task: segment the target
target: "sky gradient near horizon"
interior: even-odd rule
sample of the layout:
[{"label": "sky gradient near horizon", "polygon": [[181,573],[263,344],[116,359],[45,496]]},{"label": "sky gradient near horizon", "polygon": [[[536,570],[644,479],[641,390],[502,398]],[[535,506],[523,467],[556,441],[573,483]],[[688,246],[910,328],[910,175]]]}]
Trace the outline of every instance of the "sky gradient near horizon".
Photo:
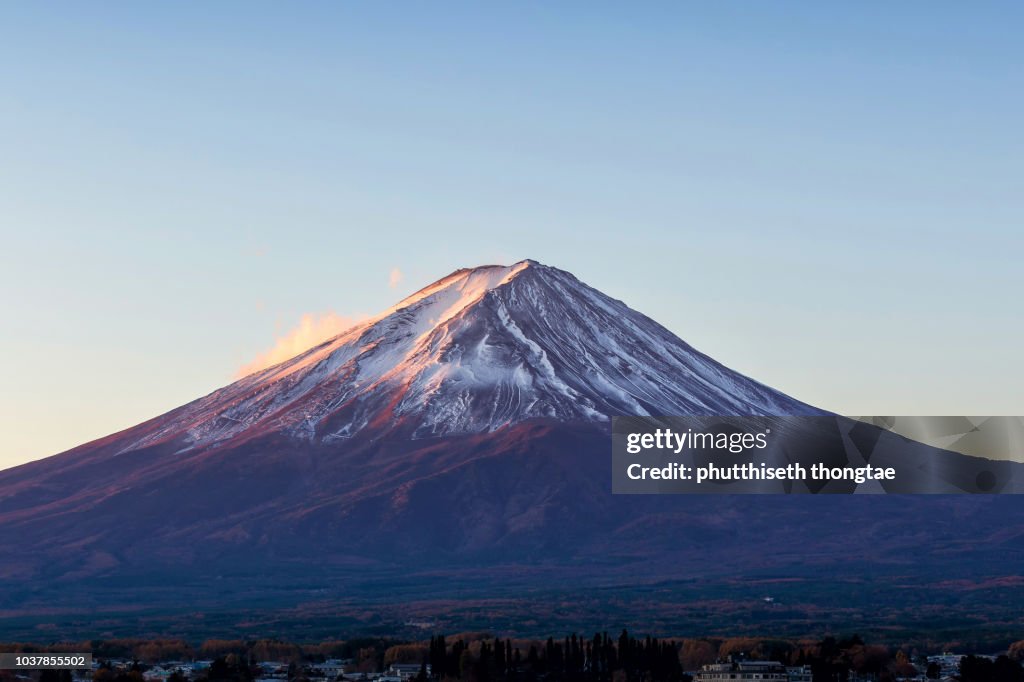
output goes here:
[{"label": "sky gradient near horizon", "polygon": [[9,3],[0,8],[0,286],[0,468],[46,456],[145,420],[220,387],[300,325],[335,324],[377,312],[455,268],[530,258],[561,268],[652,317],[722,363],[809,403],[845,414],[1023,414],[1024,168],[1024,46],[1019,38],[1024,7],[1014,3],[509,3],[229,3]]}]

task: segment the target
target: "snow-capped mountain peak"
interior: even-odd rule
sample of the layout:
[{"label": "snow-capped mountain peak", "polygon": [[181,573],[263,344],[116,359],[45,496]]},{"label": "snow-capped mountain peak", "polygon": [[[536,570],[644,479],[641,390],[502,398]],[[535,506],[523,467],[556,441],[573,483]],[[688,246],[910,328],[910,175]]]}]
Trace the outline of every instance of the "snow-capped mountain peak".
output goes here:
[{"label": "snow-capped mountain peak", "polygon": [[180,437],[188,447],[213,444],[256,433],[279,432],[291,437],[330,445],[367,430],[406,428],[411,438],[490,431],[531,418],[601,422],[616,414],[794,414],[816,410],[732,371],[700,353],[654,321],[577,280],[572,274],[526,259],[510,266],[487,266],[458,270],[411,295],[386,311],[289,360],[253,374],[154,421],[155,428],[127,449]]}]

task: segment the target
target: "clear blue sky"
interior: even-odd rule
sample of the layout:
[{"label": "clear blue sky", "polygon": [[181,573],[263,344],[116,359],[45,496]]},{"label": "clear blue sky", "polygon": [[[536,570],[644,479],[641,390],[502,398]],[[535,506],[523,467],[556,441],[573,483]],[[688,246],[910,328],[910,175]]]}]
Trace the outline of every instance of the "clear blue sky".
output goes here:
[{"label": "clear blue sky", "polygon": [[[6,3],[0,6],[0,428],[0,467],[44,456],[143,420],[221,386],[306,313],[370,314],[457,267],[530,258],[563,268],[658,320],[699,348],[741,371],[818,406],[850,414],[1024,414],[1024,371],[1021,358],[1024,225],[1024,10],[1020,3],[907,2],[903,3],[68,3]],[[394,267],[405,275],[396,288],[388,285]]]}]

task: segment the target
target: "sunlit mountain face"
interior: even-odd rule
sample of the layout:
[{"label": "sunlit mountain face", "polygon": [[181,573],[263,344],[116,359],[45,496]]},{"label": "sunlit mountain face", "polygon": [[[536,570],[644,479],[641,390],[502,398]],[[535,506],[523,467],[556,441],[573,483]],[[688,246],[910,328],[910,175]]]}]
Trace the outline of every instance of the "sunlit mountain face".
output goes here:
[{"label": "sunlit mountain face", "polygon": [[[1000,586],[990,614],[1022,606],[1020,583],[1007,582],[1024,560],[1024,510],[1010,498],[847,497],[613,496],[610,491],[609,416],[659,414],[815,414],[821,411],[730,370],[652,320],[556,268],[526,261],[456,271],[324,343],[150,421],[53,457],[0,473],[0,636],[31,633],[42,621],[51,632],[87,637],[99,613],[112,631],[133,635],[132,628],[227,628],[245,634],[271,618],[277,628],[365,628],[364,616],[400,629],[410,613],[458,628],[524,621],[523,614],[566,599],[579,607],[548,616],[569,619],[572,627],[621,624],[633,618],[651,618],[668,628],[700,625],[687,604],[700,601],[705,627],[729,632],[717,605],[758,601],[768,585],[785,593],[788,611],[772,611],[762,634],[803,627],[817,617],[840,627],[843,619],[876,619],[898,585],[940,590],[950,613],[988,600],[985,584]],[[222,614],[199,622],[187,613]]]},{"label": "sunlit mountain face", "polygon": [[699,352],[650,319],[581,282],[569,273],[528,260],[509,266],[487,266],[457,271],[421,290],[376,317],[356,325],[331,340],[272,367],[256,373],[162,418],[141,437],[122,446],[130,450],[174,439],[184,448],[209,447],[258,433],[276,432],[287,438],[320,444],[339,444],[363,432],[400,429],[410,438],[490,432],[534,418],[604,423],[614,414],[787,414],[815,412],[810,407],[733,372]]}]

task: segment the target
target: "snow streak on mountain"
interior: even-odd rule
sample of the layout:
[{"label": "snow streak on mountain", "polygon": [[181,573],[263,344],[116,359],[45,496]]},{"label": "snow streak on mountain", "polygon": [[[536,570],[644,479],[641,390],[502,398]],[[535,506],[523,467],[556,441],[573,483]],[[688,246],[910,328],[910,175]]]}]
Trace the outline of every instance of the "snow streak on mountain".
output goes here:
[{"label": "snow streak on mountain", "polygon": [[125,447],[131,450],[171,438],[182,438],[188,447],[218,443],[249,432],[282,432],[292,437],[325,444],[342,441],[368,429],[406,429],[412,438],[486,432],[533,418],[603,422],[611,415],[686,414],[800,414],[816,410],[732,371],[695,350],[656,322],[577,280],[572,274],[528,260],[509,266],[488,266],[459,270],[413,294],[385,312],[292,359],[249,376],[179,410],[158,429]]}]

